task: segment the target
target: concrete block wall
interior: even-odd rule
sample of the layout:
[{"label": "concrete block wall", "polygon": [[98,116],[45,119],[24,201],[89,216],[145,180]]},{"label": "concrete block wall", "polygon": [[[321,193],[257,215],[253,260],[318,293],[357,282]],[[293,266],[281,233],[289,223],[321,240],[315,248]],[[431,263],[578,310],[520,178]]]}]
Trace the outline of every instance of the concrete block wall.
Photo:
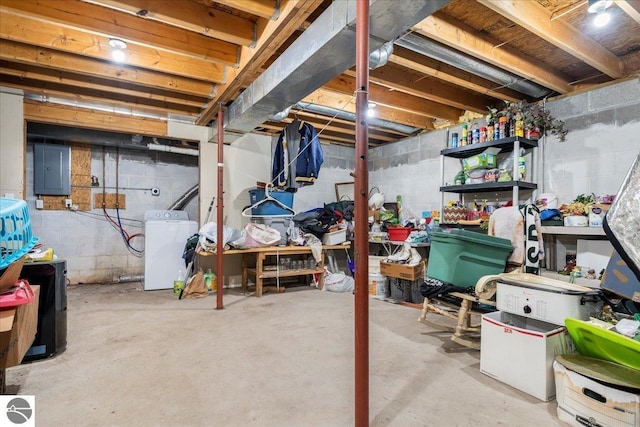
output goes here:
[{"label": "concrete block wall", "polygon": [[[28,143],[27,152],[27,202],[29,206],[33,234],[38,237],[45,248],[52,247],[59,258],[67,259],[67,277],[71,283],[109,283],[144,274],[144,259],[127,250],[121,235],[106,219],[100,206],[96,206],[90,211],[48,211],[35,209],[36,197],[33,192],[33,147]],[[167,209],[189,189],[198,183],[198,171],[197,158],[188,156],[166,153],[120,150],[118,166],[118,179],[119,193],[126,195],[126,209],[119,210],[123,227],[129,235],[144,232],[143,216],[145,211],[151,209]],[[108,193],[115,193],[116,156],[113,148],[106,149],[104,178],[102,172],[102,147],[93,147],[92,151],[91,174],[99,178],[100,186],[92,189],[92,194],[101,193],[103,182]],[[198,198],[196,197],[185,208],[191,219],[198,220]],[[133,238],[130,243],[135,249],[144,250],[144,238]],[[153,196],[149,190],[153,187],[160,188],[160,196]],[[108,214],[117,221],[115,209],[107,209]]]},{"label": "concrete block wall", "polygon": [[[586,193],[605,194],[615,194],[634,160],[640,153],[640,80],[636,78],[616,84],[608,85],[589,91],[548,100],[547,105],[554,117],[565,121],[565,125],[569,132],[565,142],[561,142],[555,137],[549,136],[540,141],[534,157],[527,155],[527,164],[537,168],[538,195],[543,192],[556,194],[560,203],[570,203],[577,195]],[[442,181],[440,175],[440,150],[446,147],[450,132],[460,132],[460,126],[425,133],[396,143],[369,149],[370,187],[378,187],[386,196],[386,201],[395,201],[396,195],[401,193],[405,205],[418,214],[424,210],[439,209],[441,197],[439,190]],[[451,182],[458,166],[457,160],[446,158],[444,182]],[[501,197],[504,202],[511,198],[510,194],[490,194],[482,193],[477,199]],[[534,198],[536,193],[525,193],[525,197]],[[528,170],[529,180],[534,176],[533,171]]]},{"label": "concrete block wall", "polygon": [[377,187],[385,196],[385,200],[389,202],[395,202],[398,195],[402,196],[404,207],[410,209],[417,215],[426,210],[440,210],[440,195],[439,188],[441,184],[440,165],[440,151],[446,146],[447,130],[438,130],[421,134],[395,143],[369,149],[369,188]]}]

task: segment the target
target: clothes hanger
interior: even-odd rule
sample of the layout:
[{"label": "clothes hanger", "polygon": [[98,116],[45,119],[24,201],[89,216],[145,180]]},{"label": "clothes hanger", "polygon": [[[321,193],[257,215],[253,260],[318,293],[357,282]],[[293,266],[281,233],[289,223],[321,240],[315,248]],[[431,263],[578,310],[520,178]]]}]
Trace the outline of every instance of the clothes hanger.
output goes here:
[{"label": "clothes hanger", "polygon": [[[244,209],[241,214],[245,217],[252,217],[263,218],[261,217],[275,218],[290,217],[296,214],[294,210],[272,196],[270,194],[270,188],[274,186],[269,182],[265,187],[265,197],[254,204]],[[291,212],[291,214],[271,215],[251,215],[250,211],[255,208],[268,201],[272,201],[280,207]]]}]

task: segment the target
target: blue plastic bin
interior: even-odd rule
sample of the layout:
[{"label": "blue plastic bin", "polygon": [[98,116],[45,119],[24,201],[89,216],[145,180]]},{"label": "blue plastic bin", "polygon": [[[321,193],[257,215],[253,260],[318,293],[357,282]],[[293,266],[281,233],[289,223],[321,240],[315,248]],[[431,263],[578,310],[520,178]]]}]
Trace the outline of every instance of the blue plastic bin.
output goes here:
[{"label": "blue plastic bin", "polygon": [[[267,201],[252,209],[252,216],[287,215],[293,215],[293,212],[286,209],[280,206],[275,202],[271,201]],[[293,208],[293,203],[294,193],[276,190],[270,190],[269,193],[272,197],[290,208]],[[249,189],[250,199],[250,206],[265,198],[265,189]]]},{"label": "blue plastic bin", "polygon": [[0,198],[0,269],[4,269],[27,254],[35,245],[38,239],[32,236],[28,207],[25,201],[16,199]]}]

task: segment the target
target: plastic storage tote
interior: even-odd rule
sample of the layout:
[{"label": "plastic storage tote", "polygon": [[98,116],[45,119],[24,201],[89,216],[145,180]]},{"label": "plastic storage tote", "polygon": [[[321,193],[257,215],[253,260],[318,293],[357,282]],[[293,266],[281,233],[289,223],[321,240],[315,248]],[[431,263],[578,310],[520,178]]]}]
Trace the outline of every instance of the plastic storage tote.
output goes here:
[{"label": "plastic storage tote", "polygon": [[[275,201],[267,201],[250,210],[253,216],[280,215],[293,215],[293,212],[286,209],[280,206]],[[269,193],[272,197],[282,203],[289,208],[293,208],[293,203],[294,193],[276,190],[270,190]],[[249,189],[250,199],[250,206],[265,198],[265,189]]]},{"label": "plastic storage tote", "polygon": [[504,272],[507,259],[513,250],[510,240],[460,229],[455,229],[448,231],[439,231],[435,230],[431,232],[431,243],[427,273],[427,276],[451,284],[463,287],[474,286],[479,278],[485,275],[498,274]]}]

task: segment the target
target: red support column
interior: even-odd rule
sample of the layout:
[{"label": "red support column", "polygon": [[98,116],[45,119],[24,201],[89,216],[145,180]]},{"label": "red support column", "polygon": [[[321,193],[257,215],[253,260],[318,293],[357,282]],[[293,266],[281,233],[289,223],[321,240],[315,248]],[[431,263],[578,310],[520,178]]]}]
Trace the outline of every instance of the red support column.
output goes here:
[{"label": "red support column", "polygon": [[216,309],[223,309],[224,276],[223,271],[223,254],[224,250],[223,233],[223,212],[224,208],[223,197],[223,177],[224,167],[223,159],[224,145],[223,141],[224,133],[223,123],[224,117],[222,105],[220,103],[217,118],[217,130],[218,134],[217,141],[217,155],[218,159],[217,164],[217,214],[216,221],[217,228],[216,232],[217,250],[217,302]]},{"label": "red support column", "polygon": [[368,106],[369,76],[369,0],[357,0],[356,5],[356,127],[355,154],[355,221],[354,230],[355,262],[357,266],[355,273],[355,391],[355,426],[369,426],[369,342],[368,249],[368,131],[366,113]]}]

